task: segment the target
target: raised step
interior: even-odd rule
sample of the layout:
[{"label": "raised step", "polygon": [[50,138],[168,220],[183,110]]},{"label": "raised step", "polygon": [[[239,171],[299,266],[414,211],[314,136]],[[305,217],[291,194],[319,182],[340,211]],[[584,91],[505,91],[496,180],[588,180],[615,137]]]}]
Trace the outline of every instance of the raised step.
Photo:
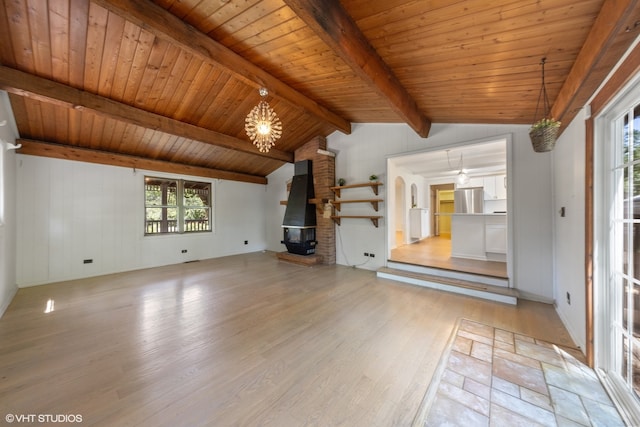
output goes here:
[{"label": "raised step", "polygon": [[454,270],[450,270],[439,268],[388,260],[387,267],[400,270],[454,279],[464,280],[476,283],[481,283],[486,285],[504,287],[509,287],[509,282],[508,278],[487,275],[483,275]]},{"label": "raised step", "polygon": [[473,281],[447,277],[396,269],[394,268],[384,267],[377,270],[378,277],[431,288],[480,298],[484,299],[513,305],[517,305],[518,292],[514,289],[502,286],[495,286]]}]

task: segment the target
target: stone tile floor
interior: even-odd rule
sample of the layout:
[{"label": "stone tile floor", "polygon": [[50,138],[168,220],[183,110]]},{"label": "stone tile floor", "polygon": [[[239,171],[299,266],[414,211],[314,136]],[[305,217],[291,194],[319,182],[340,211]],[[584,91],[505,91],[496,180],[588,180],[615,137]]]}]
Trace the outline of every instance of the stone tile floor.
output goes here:
[{"label": "stone tile floor", "polygon": [[624,426],[623,422],[594,372],[568,352],[555,345],[479,323],[463,319],[459,324],[449,351],[445,354],[426,397],[422,421],[417,424],[427,426],[585,426]]}]

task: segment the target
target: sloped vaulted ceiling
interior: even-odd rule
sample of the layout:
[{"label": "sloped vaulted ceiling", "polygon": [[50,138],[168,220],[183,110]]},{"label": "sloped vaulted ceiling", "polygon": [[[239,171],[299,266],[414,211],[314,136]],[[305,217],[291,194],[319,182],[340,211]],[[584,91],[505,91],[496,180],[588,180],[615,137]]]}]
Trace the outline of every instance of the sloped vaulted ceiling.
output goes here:
[{"label": "sloped vaulted ceiling", "polygon": [[[3,0],[0,9],[0,88],[8,91],[25,153],[263,183],[267,174],[293,159],[293,151],[315,136],[326,136],[335,131],[350,133],[351,123],[405,122],[420,136],[427,137],[431,123],[532,123],[540,84],[540,58],[547,57],[547,86],[555,116],[567,124],[638,34],[638,1],[566,0],[246,0]],[[244,117],[259,100],[258,87],[270,89],[268,100],[283,122],[283,135],[270,153],[259,153],[244,133]]]}]

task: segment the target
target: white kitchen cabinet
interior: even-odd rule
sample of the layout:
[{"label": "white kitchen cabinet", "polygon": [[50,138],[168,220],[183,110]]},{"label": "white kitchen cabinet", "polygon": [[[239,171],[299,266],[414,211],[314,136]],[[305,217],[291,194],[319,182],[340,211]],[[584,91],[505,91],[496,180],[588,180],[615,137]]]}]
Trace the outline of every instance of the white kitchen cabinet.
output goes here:
[{"label": "white kitchen cabinet", "polygon": [[484,193],[484,200],[502,200],[507,198],[506,175],[498,175],[496,176],[492,176],[484,177],[483,181]]},{"label": "white kitchen cabinet", "polygon": [[496,199],[507,199],[507,179],[506,175],[499,175],[495,177],[496,197]]},{"label": "white kitchen cabinet", "polygon": [[491,177],[484,177],[483,180],[484,196],[484,200],[495,200],[495,180],[493,176],[489,176]]},{"label": "white kitchen cabinet", "polygon": [[478,187],[482,187],[483,185],[483,178],[481,177],[471,177],[467,185],[459,186],[456,188],[465,188]]},{"label": "white kitchen cabinet", "polygon": [[506,214],[452,214],[452,225],[451,256],[461,258],[506,262],[507,246],[507,218]]},{"label": "white kitchen cabinet", "polygon": [[451,228],[451,257],[481,260],[486,260],[485,239],[484,233],[485,231],[485,219],[486,215],[480,214],[453,214]]},{"label": "white kitchen cabinet", "polygon": [[430,236],[430,225],[429,210],[424,208],[411,208],[410,211],[410,237],[414,239],[421,239]]},{"label": "white kitchen cabinet", "polygon": [[495,253],[506,254],[507,250],[507,229],[506,224],[485,224],[485,248],[486,252]]}]

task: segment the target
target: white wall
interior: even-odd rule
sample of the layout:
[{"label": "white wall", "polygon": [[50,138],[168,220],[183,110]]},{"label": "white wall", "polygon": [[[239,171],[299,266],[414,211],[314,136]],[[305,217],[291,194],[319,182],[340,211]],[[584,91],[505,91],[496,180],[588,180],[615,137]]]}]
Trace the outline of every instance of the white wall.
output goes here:
[{"label": "white wall", "polygon": [[0,317],[5,312],[17,290],[16,281],[16,232],[15,187],[16,183],[15,154],[14,150],[7,150],[8,144],[14,144],[18,134],[15,127],[15,123],[6,92],[0,91],[0,122],[6,121],[5,125],[0,127],[0,176],[0,222]]},{"label": "white wall", "polygon": [[[17,289],[16,283],[25,286],[267,249],[278,252],[283,250],[281,224],[285,208],[279,202],[286,199],[286,183],[293,175],[293,164],[287,164],[270,175],[267,186],[214,180],[216,232],[183,236],[143,236],[143,177],[145,173],[156,176],[172,175],[75,162],[19,155],[5,149],[3,167],[4,221],[0,228],[0,314],[6,309]],[[385,184],[380,189],[381,215],[387,215],[386,203],[391,183],[386,182],[386,160],[389,156],[510,133],[514,137],[511,173],[514,207],[511,217],[515,225],[516,253],[514,261],[514,284],[528,296],[544,300],[556,299],[559,314],[575,340],[585,348],[584,303],[584,116],[580,113],[559,139],[553,154],[533,154],[527,135],[527,126],[434,125],[429,138],[421,139],[405,125],[355,125],[351,136],[335,133],[328,138],[329,149],[336,152],[336,177],[345,177],[351,183],[365,181],[375,172]],[[344,220],[337,230],[337,263],[374,270],[385,264],[387,217],[376,229],[369,220]],[[0,127],[0,139],[13,144],[17,135],[5,92],[0,93],[0,121],[9,120],[9,126]],[[364,188],[361,194],[349,193],[350,198],[373,198],[370,188]],[[425,184],[421,183],[419,207],[428,205]],[[561,206],[566,207],[566,217],[561,219],[557,213]],[[408,201],[412,179],[405,176]],[[376,253],[376,258],[364,258],[363,252]],[[94,258],[94,264],[82,264],[84,258]],[[571,293],[571,305],[566,302],[566,292]]]},{"label": "white wall", "polygon": [[[584,256],[585,252],[585,141],[586,137],[585,114],[581,111],[561,135],[556,144],[553,154],[554,184],[554,276],[557,311],[572,337],[581,348],[586,349],[585,274]],[[565,217],[560,217],[559,210],[565,207]],[[571,303],[567,303],[567,292],[571,297]]]},{"label": "white wall", "polygon": [[[351,136],[336,132],[328,137],[328,148],[338,153],[336,160],[336,176],[345,177],[350,183],[366,181],[371,173],[378,174],[385,185],[381,187],[380,196],[386,201],[394,197],[394,184],[386,181],[386,161],[389,156],[424,150],[431,147],[442,147],[511,134],[513,138],[509,183],[513,208],[509,216],[512,222],[515,244],[512,283],[527,298],[550,302],[553,300],[552,239],[552,186],[551,153],[533,153],[529,138],[527,125],[497,125],[433,124],[429,138],[422,139],[406,125],[394,124],[355,124]],[[376,256],[361,267],[374,270],[385,264],[387,249],[386,228],[393,225],[392,219],[380,221],[380,228],[375,228],[367,219],[344,220],[338,229],[337,250],[337,263],[346,265],[364,263],[363,252],[374,252]],[[371,194],[350,194],[349,198],[371,197]]]},{"label": "white wall", "polygon": [[284,201],[288,199],[287,182],[292,180],[294,173],[294,163],[288,163],[272,173],[267,177],[268,183],[266,190],[266,203],[264,207],[265,217],[269,219],[266,229],[266,237],[267,249],[271,251],[278,252],[286,251],[285,245],[281,243],[283,236],[282,222],[283,222],[286,206],[280,204],[280,201]]},{"label": "white wall", "polygon": [[[387,166],[395,170],[387,170],[387,176],[395,182],[399,177],[404,183],[403,190],[403,194],[397,194],[398,187],[393,188],[393,191],[387,191],[388,197],[395,197],[395,209],[388,212],[387,221],[390,226],[390,230],[395,229],[403,232],[404,243],[407,244],[417,240],[410,237],[410,228],[409,230],[412,186],[416,186],[416,207],[424,208],[428,206],[429,202],[425,185],[425,179],[421,176],[415,174],[406,169],[392,166]],[[392,249],[395,245],[395,236],[388,234]],[[385,213],[384,205],[381,205],[380,213],[381,215]],[[400,200],[405,201],[402,207],[396,202]]]},{"label": "white wall", "polygon": [[[190,235],[144,237],[143,232],[143,171],[30,156],[17,155],[17,182],[18,239],[17,282],[20,287],[129,270],[267,249],[281,252],[281,223],[285,208],[278,203],[286,198],[286,182],[293,174],[293,165],[286,165],[270,175],[267,186],[215,180],[214,184],[215,198],[215,232]],[[379,214],[387,216],[388,187],[386,165],[389,156],[509,134],[513,135],[511,183],[514,208],[510,216],[514,224],[515,251],[513,283],[526,297],[550,301],[554,298],[552,268],[552,228],[551,155],[533,153],[525,126],[489,125],[434,125],[429,138],[421,139],[407,126],[394,124],[354,125],[351,136],[335,133],[328,138],[328,148],[336,153],[336,176],[343,177],[350,183],[365,182],[371,174],[376,173],[383,183],[379,196],[384,199]],[[367,219],[344,219],[337,230],[337,263],[375,270],[385,264],[387,251],[387,218],[380,220],[378,229]],[[374,195],[369,188],[350,190],[349,198],[370,198]],[[363,208],[360,204],[342,205],[346,215]],[[85,258],[93,258],[93,264],[82,264]],[[374,253],[376,258],[364,257],[363,252]],[[186,255],[181,254],[181,249],[189,249]],[[168,175],[149,172],[158,177]]]},{"label": "white wall", "polygon": [[[267,189],[260,185],[193,177],[189,178],[213,183],[215,232],[159,236],[144,236],[144,175],[174,177],[175,175],[79,162],[24,155],[17,155],[17,162],[17,284],[21,287],[183,262],[262,250],[266,249],[264,209]],[[92,264],[83,264],[84,259],[94,259]]]},{"label": "white wall", "polygon": [[[394,204],[395,202],[395,209],[391,212],[388,213],[387,220],[389,224],[388,228],[390,232],[389,235],[392,236],[391,232],[398,233],[404,233],[407,226],[407,223],[404,218],[406,199],[405,191],[406,187],[406,182],[402,174],[394,174],[395,178],[388,180],[389,185],[394,185],[395,195]],[[390,240],[392,243],[395,239],[391,238]],[[386,202],[391,204],[391,201]]]},{"label": "white wall", "polygon": [[[386,216],[390,189],[395,189],[395,181],[387,181],[386,156],[408,148],[404,143],[406,139],[402,134],[408,127],[400,125],[373,125],[353,124],[351,136],[336,132],[327,138],[328,149],[336,153],[336,177],[346,178],[348,184],[367,182],[370,174],[376,174],[384,185],[380,186],[378,197],[386,201],[379,205],[379,212],[374,212],[371,206],[363,203],[342,205],[341,215],[377,215]],[[396,224],[402,228],[403,224],[398,224],[392,219],[383,218],[376,229],[369,219],[343,219],[340,226],[336,226],[336,263],[343,265],[355,265],[366,269],[375,270],[385,264],[386,256],[386,229],[394,230]],[[369,187],[344,190],[341,195],[345,199],[364,199],[376,197]],[[364,252],[375,254],[375,258],[364,257]],[[391,216],[396,216],[392,211]]]}]

